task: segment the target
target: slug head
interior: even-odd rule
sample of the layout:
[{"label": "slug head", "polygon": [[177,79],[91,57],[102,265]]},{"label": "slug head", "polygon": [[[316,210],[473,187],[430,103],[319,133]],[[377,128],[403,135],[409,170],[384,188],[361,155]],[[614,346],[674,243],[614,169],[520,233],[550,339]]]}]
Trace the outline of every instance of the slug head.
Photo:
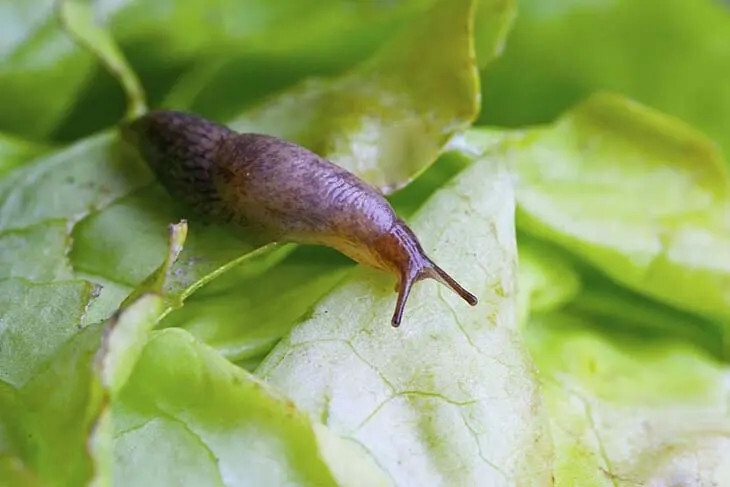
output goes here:
[{"label": "slug head", "polygon": [[427,257],[416,237],[403,221],[398,220],[386,237],[380,240],[377,245],[380,255],[399,274],[399,282],[397,286],[398,295],[394,312],[391,323],[393,327],[398,327],[401,322],[406,303],[413,285],[417,281],[428,278],[435,279],[448,287],[468,303],[473,306],[477,304],[477,298],[463,287],[447,273]]}]

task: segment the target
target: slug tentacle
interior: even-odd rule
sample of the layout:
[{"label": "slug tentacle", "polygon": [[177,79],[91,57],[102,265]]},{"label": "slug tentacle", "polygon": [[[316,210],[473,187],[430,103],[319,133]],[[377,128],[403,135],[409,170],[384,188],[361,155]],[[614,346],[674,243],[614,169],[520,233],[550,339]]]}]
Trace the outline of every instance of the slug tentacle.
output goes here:
[{"label": "slug tentacle", "polygon": [[475,306],[478,302],[477,298],[463,287],[447,273],[429,259],[428,260],[431,266],[426,268],[428,273],[428,277],[436,280],[449,287],[465,301],[472,306]]},{"label": "slug tentacle", "polygon": [[418,279],[412,275],[402,275],[398,284],[398,296],[393,316],[391,321],[392,327],[397,327],[400,325],[406,302],[409,296],[413,283]]},{"label": "slug tentacle", "polygon": [[397,287],[398,297],[391,324],[395,327],[399,326],[405,305],[412,286],[417,281],[429,278],[438,281],[451,289],[469,304],[473,306],[477,304],[477,298],[463,287],[447,273],[437,265],[427,256],[415,235],[402,220],[398,220],[388,234],[392,239],[385,239],[381,247],[380,253],[388,259],[400,273],[400,279]]},{"label": "slug tentacle", "polygon": [[293,143],[262,134],[241,134],[192,114],[163,110],[150,112],[122,128],[123,136],[134,145],[169,193],[201,215],[217,221],[233,223],[254,232],[259,237],[271,240],[329,245],[357,261],[395,274],[399,277],[397,302],[392,319],[392,326],[399,326],[413,283],[430,277],[446,285],[471,305],[476,305],[476,298],[427,257],[413,232],[396,215],[393,209],[380,192],[344,169]]},{"label": "slug tentacle", "polygon": [[410,271],[403,272],[396,288],[398,295],[396,306],[391,322],[393,327],[398,327],[400,323],[405,306],[413,284],[418,281],[428,278],[433,279],[447,286],[452,290],[471,306],[475,306],[478,302],[477,298],[463,287],[447,273],[420,251],[409,265]]}]

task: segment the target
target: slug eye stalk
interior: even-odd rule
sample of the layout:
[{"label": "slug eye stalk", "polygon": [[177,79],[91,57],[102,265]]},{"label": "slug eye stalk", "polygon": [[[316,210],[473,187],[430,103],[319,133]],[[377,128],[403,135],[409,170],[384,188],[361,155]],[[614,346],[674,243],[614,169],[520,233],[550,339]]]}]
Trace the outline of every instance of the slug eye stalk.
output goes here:
[{"label": "slug eye stalk", "polygon": [[470,305],[474,306],[478,303],[478,299],[472,294],[464,288],[446,272],[425,256],[426,265],[417,272],[413,273],[405,273],[401,276],[398,287],[398,296],[393,316],[391,321],[392,327],[398,327],[401,323],[406,303],[413,285],[417,281],[428,278],[436,280],[448,287]]}]

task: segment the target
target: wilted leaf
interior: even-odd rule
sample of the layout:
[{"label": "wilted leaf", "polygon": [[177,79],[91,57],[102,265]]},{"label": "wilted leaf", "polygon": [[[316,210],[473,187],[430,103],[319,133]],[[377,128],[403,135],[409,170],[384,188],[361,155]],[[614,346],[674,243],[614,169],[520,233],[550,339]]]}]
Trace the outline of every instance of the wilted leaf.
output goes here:
[{"label": "wilted leaf", "polygon": [[414,287],[402,326],[396,330],[388,324],[394,303],[393,278],[378,271],[358,269],[316,306],[311,316],[294,328],[257,369],[257,373],[284,391],[297,405],[341,435],[361,443],[399,485],[458,485],[540,483],[549,481],[549,449],[546,443],[544,418],[530,360],[521,345],[515,317],[515,252],[512,185],[509,176],[494,159],[483,159],[458,175],[454,181],[436,193],[413,218],[413,228],[435,260],[479,297],[481,303],[473,310],[437,283],[423,282]]}]

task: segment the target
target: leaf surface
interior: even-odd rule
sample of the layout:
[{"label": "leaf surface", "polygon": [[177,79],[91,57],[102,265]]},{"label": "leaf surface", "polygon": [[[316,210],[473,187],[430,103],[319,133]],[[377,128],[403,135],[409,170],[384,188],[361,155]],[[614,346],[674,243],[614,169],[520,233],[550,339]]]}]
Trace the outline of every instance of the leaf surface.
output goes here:
[{"label": "leaf surface", "polygon": [[412,227],[434,259],[480,298],[480,304],[472,310],[439,284],[424,281],[413,288],[402,326],[397,330],[388,325],[395,297],[392,292],[393,278],[375,270],[358,269],[316,306],[311,316],[294,328],[257,369],[257,373],[292,398],[299,407],[321,420],[335,432],[362,444],[398,485],[510,484],[515,482],[538,483],[549,480],[549,451],[533,368],[521,343],[515,317],[515,252],[512,185],[508,174],[493,157],[474,163],[433,196],[412,220]]}]

